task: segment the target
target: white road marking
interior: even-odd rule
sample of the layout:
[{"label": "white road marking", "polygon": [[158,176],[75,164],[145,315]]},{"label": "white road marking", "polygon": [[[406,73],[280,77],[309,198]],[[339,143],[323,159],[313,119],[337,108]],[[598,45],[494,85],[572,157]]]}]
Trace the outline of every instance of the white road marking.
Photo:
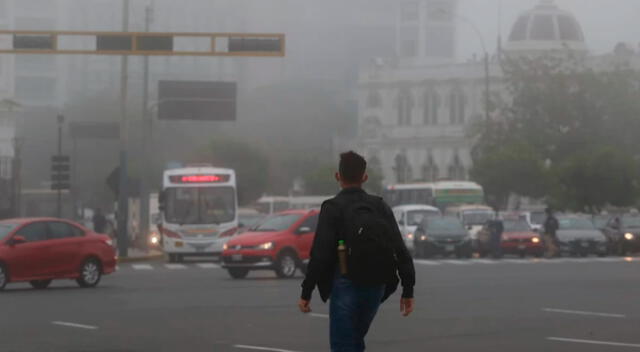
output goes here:
[{"label": "white road marking", "polygon": [[311,313],[308,314],[313,317],[324,318],[329,318],[329,315],[327,314]]},{"label": "white road marking", "polygon": [[423,265],[440,265],[442,264],[438,262],[433,260],[426,260],[418,259],[413,261],[415,262],[415,263]]},{"label": "white road marking", "polygon": [[575,339],[555,337],[546,337],[547,340],[563,342],[581,343],[586,344],[605,345],[610,346],[627,347],[631,347],[640,348],[640,344],[623,343],[617,342],[601,341],[591,340]]},{"label": "white road marking", "polygon": [[469,260],[443,260],[442,262],[444,263],[458,265],[469,265],[473,263]]},{"label": "white road marking", "polygon": [[257,346],[243,345],[234,345],[233,347],[241,349],[261,350],[264,351],[283,352],[297,352],[295,351],[287,350],[283,349],[273,348]]},{"label": "white road marking", "polygon": [[153,270],[153,267],[149,264],[132,264],[131,267],[136,270]]},{"label": "white road marking", "polygon": [[599,262],[620,262],[625,260],[623,258],[609,257],[603,257],[601,258],[594,258],[594,261]]},{"label": "white road marking", "polygon": [[537,262],[535,260],[519,259],[501,259],[500,261],[507,263],[522,264],[532,264]]},{"label": "white road marking", "polygon": [[586,315],[605,317],[616,318],[626,318],[626,315],[622,314],[604,313],[584,311],[571,310],[551,308],[543,308],[542,310],[546,312],[561,313],[569,314]]},{"label": "white road marking", "polygon": [[197,266],[203,269],[215,269],[220,268],[220,266],[214,263],[197,263]]},{"label": "white road marking", "polygon": [[186,265],[182,264],[176,264],[168,263],[163,265],[169,269],[186,269],[187,267]]},{"label": "white road marking", "polygon": [[489,264],[496,264],[500,263],[500,261],[487,259],[476,259],[472,260],[472,263]]},{"label": "white road marking", "polygon": [[53,321],[52,324],[55,325],[63,326],[72,327],[85,329],[92,330],[98,329],[98,327],[89,325],[79,324],[69,322],[57,321]]}]

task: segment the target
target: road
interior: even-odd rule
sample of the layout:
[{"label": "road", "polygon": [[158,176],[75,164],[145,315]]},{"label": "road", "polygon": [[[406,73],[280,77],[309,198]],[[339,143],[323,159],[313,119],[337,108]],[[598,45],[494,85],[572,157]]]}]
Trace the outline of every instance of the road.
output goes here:
[{"label": "road", "polygon": [[[312,303],[314,315],[304,315],[295,310],[301,276],[291,280],[279,280],[268,272],[251,274],[247,280],[231,280],[223,269],[211,264],[166,265],[162,261],[137,264],[121,264],[117,273],[104,279],[96,289],[78,289],[74,282],[58,281],[45,291],[31,290],[28,285],[11,285],[0,295],[3,317],[0,321],[0,351],[128,352],[149,351],[228,351],[237,352],[257,350],[312,352],[328,350],[328,332],[327,305],[322,304],[316,295]],[[609,351],[640,350],[640,258],[588,258],[548,261],[540,261],[512,259],[495,263],[490,260],[454,261],[416,261],[418,283],[416,289],[417,310],[410,318],[402,318],[399,313],[398,296],[394,296],[382,308],[368,338],[369,351]]]}]

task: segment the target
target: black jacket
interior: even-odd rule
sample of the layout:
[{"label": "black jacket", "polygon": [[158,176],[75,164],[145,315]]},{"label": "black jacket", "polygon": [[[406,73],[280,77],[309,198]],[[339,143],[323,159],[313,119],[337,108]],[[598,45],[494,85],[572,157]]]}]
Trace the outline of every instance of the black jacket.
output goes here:
[{"label": "black jacket", "polygon": [[[305,279],[302,284],[302,291],[301,298],[309,300],[314,289],[317,284],[321,298],[325,302],[329,299],[338,261],[337,256],[337,249],[338,233],[341,229],[343,204],[347,204],[362,196],[373,197],[360,188],[349,188],[342,190],[335,198],[325,201],[322,205],[315,237],[311,251],[311,255]],[[399,281],[401,280],[403,289],[402,298],[412,298],[415,281],[415,271],[412,259],[405,245],[392,212],[388,205],[379,197],[375,197],[381,206],[381,211],[393,232],[393,237],[396,254],[398,261],[398,271],[400,279],[396,276],[391,282],[387,283],[386,290],[383,301],[396,291]]]}]

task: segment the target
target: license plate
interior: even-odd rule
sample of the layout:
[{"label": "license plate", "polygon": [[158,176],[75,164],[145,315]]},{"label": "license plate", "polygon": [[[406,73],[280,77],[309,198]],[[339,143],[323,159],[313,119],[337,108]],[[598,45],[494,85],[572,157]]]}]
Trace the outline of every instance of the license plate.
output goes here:
[{"label": "license plate", "polygon": [[176,247],[180,248],[184,246],[184,243],[180,241],[178,241],[175,243],[175,247]]},{"label": "license plate", "polygon": [[518,248],[519,250],[523,250],[527,247],[524,245],[519,245]]},{"label": "license plate", "polygon": [[454,245],[446,245],[445,247],[445,251],[450,252],[450,251],[454,251],[455,247]]},{"label": "license plate", "polygon": [[241,254],[235,254],[231,256],[232,261],[242,261],[243,257],[243,255]]}]

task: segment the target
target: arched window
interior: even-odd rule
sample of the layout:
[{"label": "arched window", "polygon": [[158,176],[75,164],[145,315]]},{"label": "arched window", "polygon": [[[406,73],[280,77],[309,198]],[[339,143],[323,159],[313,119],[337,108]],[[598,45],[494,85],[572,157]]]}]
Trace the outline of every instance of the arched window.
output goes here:
[{"label": "arched window", "polygon": [[412,170],[405,152],[400,152],[402,153],[397,154],[394,161],[394,171],[396,175],[396,181],[399,183],[405,183],[409,182],[412,178]]},{"label": "arched window", "polygon": [[458,86],[451,91],[449,99],[450,124],[462,124],[465,122],[465,118],[466,110],[465,112],[466,102],[466,98],[463,91]]},{"label": "arched window", "polygon": [[362,136],[368,138],[374,138],[378,136],[380,131],[381,125],[380,118],[373,116],[369,116],[364,119],[362,123],[361,130]]},{"label": "arched window", "polygon": [[424,109],[423,110],[423,123],[426,125],[434,125],[438,123],[438,113],[440,105],[440,98],[437,92],[431,88],[427,88],[424,95],[423,100]]},{"label": "arched window", "polygon": [[398,124],[402,126],[406,126],[411,124],[411,118],[414,102],[409,89],[402,89],[399,94],[397,103],[398,111]]},{"label": "arched window", "polygon": [[379,91],[374,89],[373,89],[371,90],[370,90],[367,96],[366,102],[366,106],[369,108],[378,108],[382,107],[382,98]]},{"label": "arched window", "polygon": [[453,158],[452,162],[449,167],[448,171],[448,175],[449,179],[454,180],[465,180],[466,178],[466,171],[460,160],[459,156],[457,151],[456,151]]},{"label": "arched window", "polygon": [[438,167],[435,162],[433,156],[429,151],[427,159],[422,169],[422,179],[426,182],[433,182],[438,180],[439,176],[439,171]]}]

